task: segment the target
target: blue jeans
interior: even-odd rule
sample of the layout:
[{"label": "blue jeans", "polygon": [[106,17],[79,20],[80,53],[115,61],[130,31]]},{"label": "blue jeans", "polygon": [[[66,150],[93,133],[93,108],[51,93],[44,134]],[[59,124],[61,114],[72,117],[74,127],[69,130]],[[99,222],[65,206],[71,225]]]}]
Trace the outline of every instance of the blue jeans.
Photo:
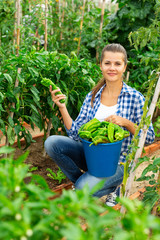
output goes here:
[{"label": "blue jeans", "polygon": [[57,135],[53,135],[49,137],[48,137],[44,145],[47,153],[56,163],[61,169],[66,176],[75,184],[75,188],[77,189],[81,189],[85,186],[84,185],[88,184],[90,190],[98,183],[102,180],[104,179],[106,180],[102,188],[95,193],[94,192],[94,196],[99,197],[103,197],[101,196],[107,195],[115,190],[118,185],[120,185],[123,179],[123,171],[124,173],[123,165],[118,165],[116,173],[112,176],[104,178],[99,178],[92,175],[87,171],[87,167],[83,149],[82,143],[78,141],[76,141],[66,136]]}]

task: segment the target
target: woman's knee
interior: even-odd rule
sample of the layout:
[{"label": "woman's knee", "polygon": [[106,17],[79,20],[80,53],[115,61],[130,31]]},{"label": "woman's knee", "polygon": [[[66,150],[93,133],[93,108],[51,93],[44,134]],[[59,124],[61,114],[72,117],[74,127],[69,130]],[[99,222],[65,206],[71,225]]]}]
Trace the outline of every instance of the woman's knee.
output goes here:
[{"label": "woman's knee", "polygon": [[52,145],[52,136],[50,136],[45,140],[44,145],[45,149],[48,153],[49,148],[50,149]]},{"label": "woman's knee", "polygon": [[103,178],[98,178],[94,176],[89,174],[88,171],[86,172],[80,176],[78,180],[76,181],[75,186],[76,189],[81,189],[86,185],[88,185],[90,191],[96,184],[97,184],[101,181],[102,181]]},{"label": "woman's knee", "polygon": [[59,146],[59,144],[57,140],[58,140],[56,135],[51,135],[53,136],[50,136],[45,140],[44,145],[46,151],[50,156],[50,153],[54,151],[55,148]]}]

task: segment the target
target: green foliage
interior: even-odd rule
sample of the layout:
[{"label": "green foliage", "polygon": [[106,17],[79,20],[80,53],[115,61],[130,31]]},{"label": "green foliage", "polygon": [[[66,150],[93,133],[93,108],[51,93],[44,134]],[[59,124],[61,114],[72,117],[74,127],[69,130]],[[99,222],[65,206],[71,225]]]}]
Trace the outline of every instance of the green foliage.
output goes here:
[{"label": "green foliage", "polygon": [[[14,21],[15,5],[13,0],[2,0],[4,1],[0,1],[0,40],[1,44],[0,44],[4,51],[5,50],[8,55],[12,47],[9,47],[8,49],[8,42],[9,44],[12,40],[14,28]],[[12,43],[13,45],[13,42]]]},{"label": "green foliage", "polygon": [[149,52],[147,51],[145,55],[143,54],[141,61],[141,62],[145,62],[145,64],[148,68],[150,71],[154,69],[155,70],[158,72],[159,72],[159,66],[160,60],[159,56],[160,44],[159,36],[160,32],[159,27],[160,21],[159,16],[160,10],[159,9],[160,4],[159,0],[155,2],[154,10],[155,14],[154,20],[153,18],[152,21],[149,26],[141,27],[136,31],[130,33],[129,38],[131,45],[133,45],[137,51],[140,49],[140,51],[145,52],[144,50],[147,49],[151,51]]},{"label": "green foliage", "polygon": [[148,77],[154,69],[157,69],[159,65],[159,52],[153,44],[149,44],[148,46],[148,50],[145,51],[141,49],[136,50],[134,49],[131,50],[132,54],[137,57],[129,57],[128,62],[127,70],[130,72],[128,84],[132,87],[136,89],[146,96],[146,93],[149,86],[150,81],[149,81]]},{"label": "green foliage", "polygon": [[138,240],[145,239],[143,240],[154,239],[158,239],[160,235],[159,236],[160,233],[158,227],[159,222],[159,218],[156,217],[150,214],[150,206],[143,203],[137,200],[130,200],[126,198],[124,198],[120,199],[120,201],[125,208],[126,209],[126,213],[121,217],[121,220],[118,225],[116,224],[111,228],[111,232],[114,236],[115,240],[121,239],[128,240],[126,239],[134,240]]},{"label": "green foliage", "polygon": [[156,202],[160,200],[160,196],[159,195],[158,190],[160,186],[159,182],[156,180],[157,176],[156,176],[158,172],[159,174],[160,168],[160,158],[157,158],[153,157],[151,162],[149,158],[145,157],[144,158],[140,158],[138,163],[136,166],[136,168],[145,161],[146,162],[147,160],[148,164],[147,167],[144,169],[141,175],[136,181],[148,181],[151,186],[147,186],[146,188],[146,192],[145,190],[143,200],[144,203],[149,205],[152,208],[155,204]]},{"label": "green foliage", "polygon": [[61,183],[63,179],[66,179],[66,177],[63,172],[62,172],[60,168],[57,169],[59,170],[55,173],[49,168],[45,169],[50,172],[46,175],[49,177],[54,180],[58,180],[59,185]]},{"label": "green foliage", "polygon": [[[65,236],[69,236],[71,229],[74,229],[72,236],[66,238],[69,239],[74,239],[74,237],[85,239],[102,239],[105,234],[105,223],[107,219],[107,216],[100,217],[99,214],[105,211],[106,207],[101,206],[96,199],[92,198],[88,192],[88,188],[84,188],[83,191],[64,191],[62,196],[54,200],[48,198],[54,197],[54,193],[47,186],[44,179],[39,178],[34,181],[34,175],[28,172],[29,167],[23,163],[29,153],[27,152],[17,159],[13,160],[13,154],[8,158],[1,158],[0,165],[0,217],[0,239],[32,239],[61,239]],[[14,150],[13,149],[4,147],[0,149],[0,153],[8,153]],[[83,231],[81,226],[85,222],[89,228],[85,231]],[[25,177],[29,177],[32,179],[30,183],[25,184]],[[112,217],[120,214],[118,213],[113,213]],[[94,230],[96,230],[96,237]],[[97,225],[97,219],[99,220]]]},{"label": "green foliage", "polygon": [[[53,103],[48,88],[43,86],[41,83],[42,77],[50,78],[61,90],[67,97],[67,106],[72,117],[76,119],[85,96],[99,79],[101,75],[99,67],[85,59],[79,59],[73,51],[70,59],[66,54],[61,54],[56,51],[52,52],[42,51],[37,52],[35,48],[33,47],[31,52],[27,52],[26,50],[20,51],[19,56],[11,55],[9,59],[6,58],[0,68],[0,117],[1,115],[0,124],[0,129],[8,138],[10,144],[13,144],[16,135],[18,139],[18,145],[20,148],[20,140],[24,137],[26,141],[26,148],[33,141],[30,133],[23,125],[24,121],[31,125],[34,130],[34,124],[42,131],[43,129],[46,134],[47,129],[46,124],[49,118],[51,119],[54,129],[54,133],[58,132],[58,127],[62,127],[63,123],[61,122],[59,112],[56,106],[53,109]],[[17,68],[21,68],[21,73],[17,75]],[[15,86],[16,79],[20,80],[18,86]],[[14,113],[13,119],[11,118],[10,113]],[[14,102],[15,107],[12,106]]]},{"label": "green foliage", "polygon": [[104,14],[102,31],[102,35],[100,35],[101,12],[101,9],[99,8],[93,7],[88,13],[86,10],[84,17],[83,29],[81,39],[81,48],[79,56],[81,57],[85,57],[89,59],[92,59],[92,61],[95,61],[97,47],[100,56],[102,50],[107,43],[108,43],[108,38],[113,34],[109,31],[107,31],[105,30],[106,26],[109,22],[109,12],[106,8]]},{"label": "green foliage", "polygon": [[[135,239],[140,240],[157,239],[160,235],[160,219],[150,214],[150,207],[145,205],[141,202],[137,201],[132,201],[128,199],[120,199],[120,201],[126,209],[126,213],[122,215],[121,213],[105,205],[102,205],[99,200],[91,196],[87,186],[80,190],[72,191],[74,190],[63,191],[63,194],[58,198],[54,198],[54,194],[48,187],[44,179],[28,172],[29,168],[24,162],[29,152],[25,153],[16,159],[14,159],[14,149],[7,147],[2,147],[0,150],[0,154],[8,153],[12,154],[7,159],[1,156],[0,167],[0,239],[4,239],[8,240],[13,239],[17,240],[28,239],[32,240],[35,239],[41,240],[48,239],[55,239],[60,240],[64,238],[68,240],[83,239],[95,240],[100,239],[106,240],[111,239]],[[31,182],[26,185],[25,181],[26,176],[31,178]]]},{"label": "green foliage", "polygon": [[144,25],[145,27],[149,26],[155,17],[154,12],[154,8],[156,1],[156,0],[151,1],[149,0],[144,1],[142,0],[136,0],[138,1],[130,0],[118,0],[117,3],[119,4],[119,8],[116,14],[112,14],[110,18],[110,23],[106,26],[106,30],[111,31],[112,31],[112,38],[109,39],[109,41],[122,43],[121,44],[126,48],[129,53],[130,49],[130,46],[128,38],[129,33],[135,31]]},{"label": "green foliage", "polygon": [[155,133],[156,138],[157,137],[160,137],[160,115],[156,120],[153,125]]}]

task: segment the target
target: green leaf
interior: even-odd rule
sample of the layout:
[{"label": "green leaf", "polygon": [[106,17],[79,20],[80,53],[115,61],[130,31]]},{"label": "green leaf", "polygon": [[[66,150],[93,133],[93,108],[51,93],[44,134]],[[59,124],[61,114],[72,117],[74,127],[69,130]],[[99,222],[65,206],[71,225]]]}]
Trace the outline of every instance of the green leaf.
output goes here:
[{"label": "green leaf", "polygon": [[42,63],[45,64],[46,63],[45,59],[41,56],[37,56],[36,58]]},{"label": "green leaf", "polygon": [[[21,155],[15,160],[15,164],[20,164],[24,162],[27,158],[29,154],[29,151],[26,151],[25,153]],[[28,167],[29,169],[29,166]]]},{"label": "green leaf", "polygon": [[32,182],[33,182],[40,185],[41,186],[45,189],[48,189],[49,191],[49,189],[48,185],[46,181],[43,177],[39,175],[33,174],[32,177]]},{"label": "green leaf", "polygon": [[0,148],[0,154],[9,154],[14,152],[16,150],[13,148],[8,146],[4,146]]},{"label": "green leaf", "polygon": [[36,87],[32,86],[31,88],[31,92],[32,92],[36,100],[39,101],[40,100],[39,93],[40,93],[37,89]]},{"label": "green leaf", "polygon": [[33,78],[36,77],[40,76],[39,75],[38,71],[34,68],[32,67],[28,67],[28,69],[31,74]]},{"label": "green leaf", "polygon": [[25,79],[19,74],[18,73],[18,78],[19,82],[22,82],[20,83],[25,84]]},{"label": "green leaf", "polygon": [[4,96],[2,92],[0,92],[0,103],[2,103],[4,99]]},{"label": "green leaf", "polygon": [[12,127],[9,125],[7,131],[7,137],[10,144],[13,145],[15,141],[15,133]]},{"label": "green leaf", "polygon": [[153,185],[157,182],[154,180],[150,180],[149,183],[151,185]]},{"label": "green leaf", "polygon": [[0,120],[0,129],[3,133],[5,135],[6,134],[6,130],[4,121],[1,119]]},{"label": "green leaf", "polygon": [[88,74],[88,71],[86,69],[82,69],[82,71],[84,75]]},{"label": "green leaf", "polygon": [[9,199],[3,195],[1,193],[0,196],[0,200],[1,204],[5,205],[3,206],[8,208],[12,211],[14,211],[14,207],[11,201],[9,200],[11,199]]},{"label": "green leaf", "polygon": [[6,79],[9,83],[10,84],[14,83],[13,82],[12,77],[8,74],[4,73],[4,75]]},{"label": "green leaf", "polygon": [[42,120],[40,114],[37,114],[34,112],[31,117],[27,117],[33,122],[31,123],[35,123],[35,124],[42,132],[43,127],[42,124]]},{"label": "green leaf", "polygon": [[39,115],[39,113],[36,107],[32,104],[30,104],[31,109],[38,115]]},{"label": "green leaf", "polygon": [[152,171],[153,172],[157,171],[158,169],[158,167],[152,164],[149,164],[143,171],[141,176],[145,176],[147,173]]},{"label": "green leaf", "polygon": [[138,181],[147,181],[151,179],[151,177],[149,176],[142,176],[137,179],[135,180]]},{"label": "green leaf", "polygon": [[157,165],[160,166],[160,158],[156,158],[153,163],[153,165]]},{"label": "green leaf", "polygon": [[14,128],[14,124],[15,125],[13,120],[9,114],[8,121],[9,123],[12,128]]},{"label": "green leaf", "polygon": [[19,132],[20,134],[21,129],[21,125],[17,125],[19,124],[15,125],[14,129],[17,136],[18,136]]},{"label": "green leaf", "polygon": [[30,132],[28,131],[30,130],[25,130],[27,131],[23,132],[23,135],[26,143],[25,150],[29,145],[30,147],[31,142],[35,142],[32,138],[32,136]]}]

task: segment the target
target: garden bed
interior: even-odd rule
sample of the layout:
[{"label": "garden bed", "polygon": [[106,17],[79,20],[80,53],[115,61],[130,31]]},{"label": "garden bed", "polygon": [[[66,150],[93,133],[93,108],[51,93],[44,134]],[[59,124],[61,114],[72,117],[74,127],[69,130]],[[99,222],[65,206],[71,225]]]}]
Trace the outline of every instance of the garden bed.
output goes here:
[{"label": "garden bed", "polygon": [[[52,179],[46,175],[49,173],[46,168],[50,168],[53,172],[57,173],[58,169],[58,167],[56,163],[46,154],[44,156],[44,149],[43,136],[39,136],[41,137],[35,138],[36,142],[31,144],[27,150],[30,150],[29,151],[29,155],[27,159],[26,158],[26,163],[29,164],[31,169],[37,169],[33,171],[34,174],[38,174],[42,176],[47,181],[49,188],[54,189],[60,189],[59,187],[62,183],[62,189],[65,185],[64,184],[68,187],[66,188],[71,187],[71,183],[69,179],[66,179],[68,178],[62,180],[61,184],[56,180]],[[145,147],[146,153],[151,159],[155,154],[156,157],[160,157],[160,139],[156,138],[154,143]],[[138,182],[134,181],[132,189],[132,194],[138,190],[140,188],[144,187],[146,183],[145,182]],[[143,164],[142,163],[138,169],[137,167],[136,176],[139,177],[141,173],[146,166],[147,163]],[[15,158],[19,156],[26,151],[26,150],[20,149],[16,147]]]},{"label": "garden bed", "polygon": [[[28,148],[29,152],[29,156],[27,158],[25,162],[28,164],[30,164],[30,169],[35,169],[37,170],[31,171],[35,174],[39,174],[40,175],[47,181],[49,188],[53,189],[61,184],[56,180],[52,179],[46,175],[50,172],[46,170],[48,169],[46,168],[50,168],[53,172],[57,173],[58,169],[58,167],[56,163],[46,154],[44,156],[44,150],[43,137],[39,137],[41,138],[37,138],[35,143],[32,143]],[[16,147],[15,158],[16,158],[26,151],[26,150],[20,149]],[[61,183],[62,184],[66,183],[66,184],[70,183],[69,179],[65,178],[67,179],[63,179]]]}]

